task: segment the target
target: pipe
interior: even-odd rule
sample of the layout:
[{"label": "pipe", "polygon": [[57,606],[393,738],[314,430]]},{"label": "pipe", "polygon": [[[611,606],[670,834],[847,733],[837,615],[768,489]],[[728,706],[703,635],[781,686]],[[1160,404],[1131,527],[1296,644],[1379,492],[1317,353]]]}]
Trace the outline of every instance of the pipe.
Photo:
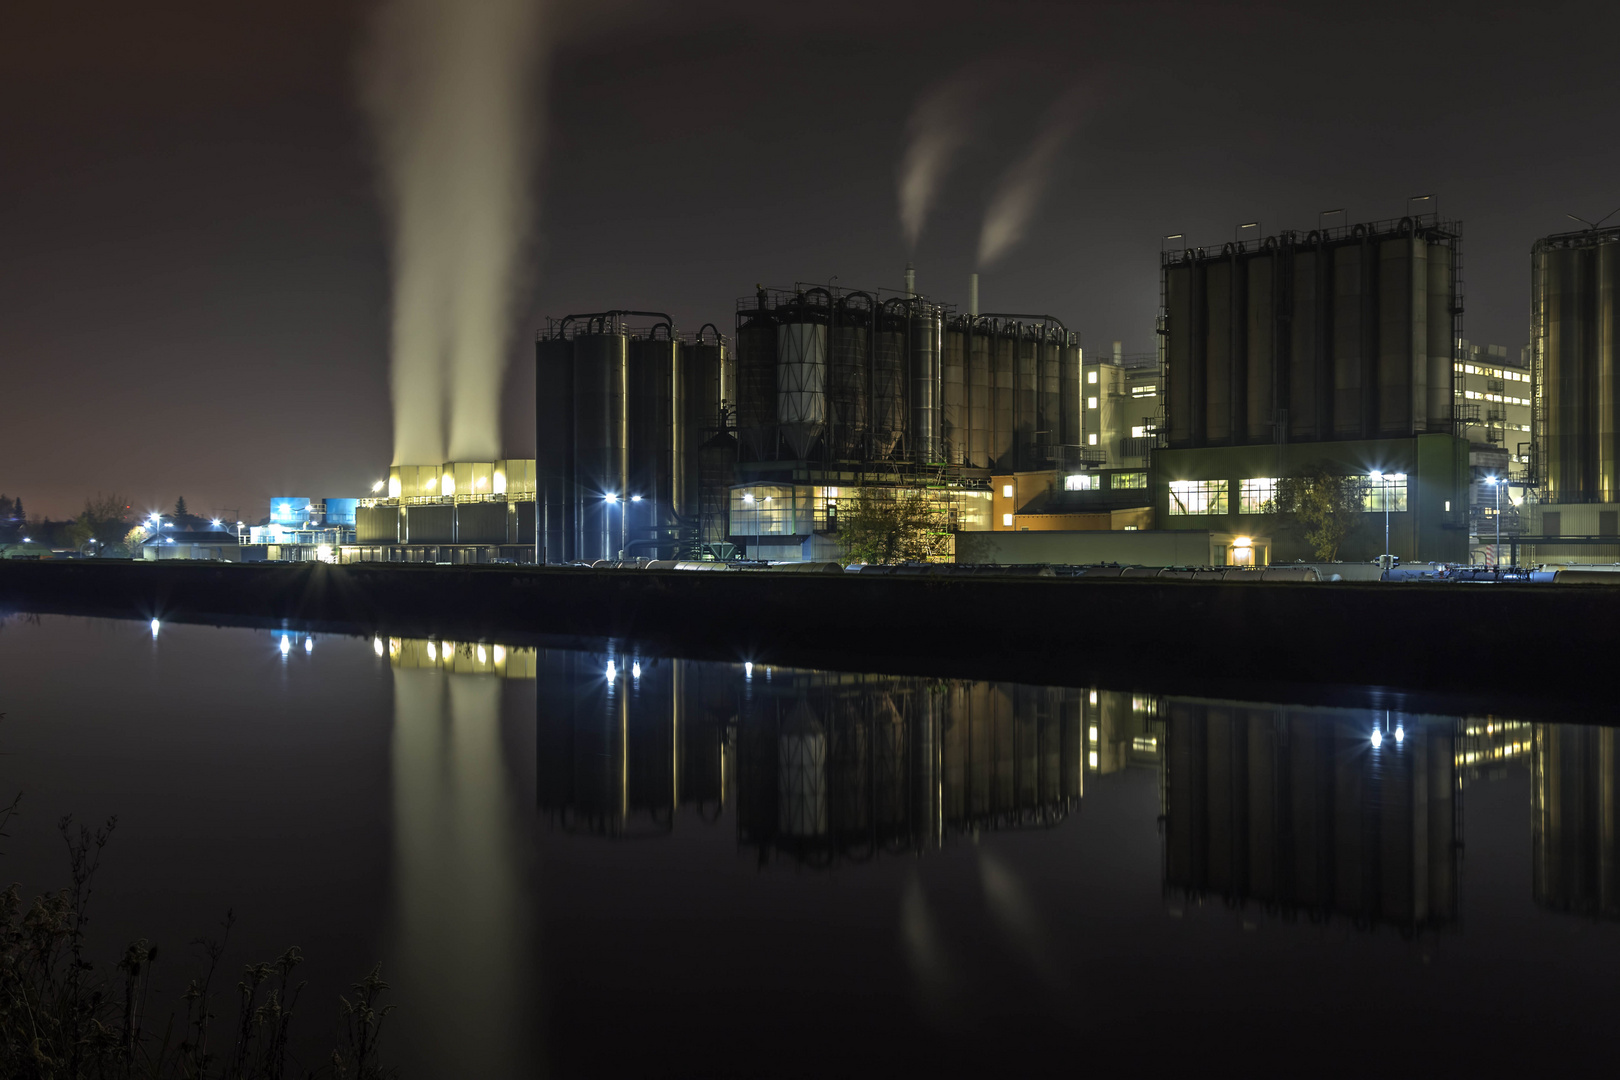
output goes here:
[{"label": "pipe", "polygon": [[706,323],[698,330],[696,339],[697,343],[701,344],[704,330],[713,330],[714,332],[717,344],[723,343],[724,339],[721,333],[713,323]]},{"label": "pipe", "polygon": [[905,287],[905,293],[908,298],[915,297],[916,293],[915,288],[915,270],[913,264],[909,262],[906,267],[904,279]]},{"label": "pipe", "polygon": [[614,309],[606,311],[591,313],[579,313],[567,315],[561,319],[558,325],[558,337],[563,336],[568,325],[574,320],[588,320],[587,327],[600,323],[605,333],[608,320],[620,316],[650,317],[659,319],[673,330],[673,321],[671,316],[664,312],[623,309]]},{"label": "pipe", "polygon": [[969,288],[969,315],[976,318],[979,314],[979,275],[975,272],[970,275]]},{"label": "pipe", "polygon": [[1067,333],[1068,329],[1062,321],[1051,315],[1022,313],[985,313],[983,317],[989,319],[1007,319],[1042,320],[1055,324]]}]

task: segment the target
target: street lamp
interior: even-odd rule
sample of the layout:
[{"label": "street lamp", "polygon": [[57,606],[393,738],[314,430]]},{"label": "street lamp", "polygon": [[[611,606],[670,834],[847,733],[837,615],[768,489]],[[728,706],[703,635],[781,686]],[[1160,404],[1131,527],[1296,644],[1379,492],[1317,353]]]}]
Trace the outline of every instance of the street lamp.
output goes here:
[{"label": "street lamp", "polygon": [[1495,569],[1499,572],[1500,568],[1500,560],[1499,556],[1501,533],[1500,502],[1501,490],[1504,483],[1503,479],[1497,475],[1483,479],[1485,483],[1491,485],[1495,491],[1495,511],[1496,537],[1492,555],[1492,561],[1495,565]]},{"label": "street lamp", "polygon": [[1385,552],[1382,560],[1388,570],[1393,564],[1393,557],[1390,551],[1390,517],[1392,493],[1391,482],[1398,482],[1404,484],[1407,478],[1405,473],[1386,474],[1376,471],[1368,475],[1370,479],[1380,484],[1381,497],[1385,511]]},{"label": "street lamp", "polygon": [[758,509],[755,497],[752,493],[745,493],[743,497],[744,503],[754,506],[755,510],[755,546],[757,549],[758,543]]},{"label": "street lamp", "polygon": [[[605,506],[604,533],[604,549],[607,549],[611,541],[611,515],[613,508],[619,503],[619,494],[614,492],[608,492],[603,495]],[[622,537],[620,546],[622,549]]]}]

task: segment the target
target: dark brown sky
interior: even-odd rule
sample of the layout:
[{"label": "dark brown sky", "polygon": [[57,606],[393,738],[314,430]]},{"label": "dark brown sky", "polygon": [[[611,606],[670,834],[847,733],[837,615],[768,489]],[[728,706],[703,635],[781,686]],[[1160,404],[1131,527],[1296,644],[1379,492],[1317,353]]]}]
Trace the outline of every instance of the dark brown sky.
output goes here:
[{"label": "dark brown sky", "polygon": [[[1150,349],[1161,236],[1176,232],[1220,244],[1240,221],[1310,229],[1321,209],[1347,206],[1353,218],[1399,217],[1410,194],[1439,192],[1443,214],[1464,219],[1469,337],[1516,347],[1526,339],[1529,243],[1620,206],[1620,151],[1612,132],[1620,96],[1609,51],[1620,23],[1614,4],[1388,4],[776,3],[623,1],[575,9],[550,72],[550,133],[535,195],[541,218],[508,381],[508,454],[532,453],[530,338],[542,316],[618,305],[669,309],[683,328],[730,320],[734,299],[758,281],[896,285],[907,255],[895,213],[894,168],[907,115],[919,92],[966,63],[991,56],[1009,73],[986,104],[987,125],[950,179],[916,253],[920,290],[963,303],[985,201],[1004,163],[1022,153],[1048,103],[1078,78],[1093,83],[1100,104],[1071,144],[1034,231],[982,284],[985,308],[1053,312],[1083,333],[1088,348]],[[93,491],[119,490],[141,506],[235,507],[256,521],[272,494],[360,494],[389,462],[387,245],[366,132],[353,103],[353,62],[366,6],[333,0],[240,6],[172,0],[142,7],[116,3],[7,4],[0,18],[0,487],[38,511],[69,514]]]}]

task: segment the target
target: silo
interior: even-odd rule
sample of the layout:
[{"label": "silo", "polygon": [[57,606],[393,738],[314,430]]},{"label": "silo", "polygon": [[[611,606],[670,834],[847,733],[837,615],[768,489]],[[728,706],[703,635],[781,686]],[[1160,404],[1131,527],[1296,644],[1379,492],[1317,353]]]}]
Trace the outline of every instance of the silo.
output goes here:
[{"label": "silo", "polygon": [[946,329],[942,354],[942,390],[940,420],[940,438],[943,460],[950,464],[961,465],[965,462],[969,442],[968,411],[965,399],[966,391],[967,334],[961,321],[957,319]]},{"label": "silo", "polygon": [[571,544],[576,533],[573,522],[574,430],[574,343],[560,335],[539,339],[536,344],[536,387],[537,401],[535,481],[537,504],[537,562],[559,563],[575,557]]},{"label": "silo", "polygon": [[1278,257],[1274,250],[1249,258],[1244,268],[1246,275],[1246,324],[1244,328],[1246,399],[1244,403],[1245,441],[1256,443],[1272,441],[1276,438],[1274,426],[1275,416],[1275,278]]},{"label": "silo", "polygon": [[1082,377],[1082,354],[1080,346],[1073,341],[1073,336],[1065,334],[1060,348],[1060,394],[1058,444],[1065,446],[1076,446],[1082,443],[1083,392]]},{"label": "silo", "polygon": [[1307,237],[1305,245],[1295,248],[1290,283],[1292,291],[1291,318],[1286,329],[1288,345],[1287,381],[1288,435],[1290,439],[1308,441],[1323,437],[1319,423],[1323,382],[1320,376],[1323,292],[1321,279],[1326,260],[1319,233],[1314,232]]},{"label": "silo", "polygon": [[835,459],[847,460],[861,457],[869,436],[870,396],[868,377],[870,361],[873,313],[871,296],[863,292],[856,292],[840,298],[836,306],[831,330],[829,415],[831,456]]},{"label": "silo", "polygon": [[1062,336],[1056,327],[1042,326],[1038,358],[1038,440],[1047,459],[1056,462],[1057,458],[1054,448],[1061,443],[1062,417],[1062,371],[1063,351]]},{"label": "silo", "polygon": [[824,289],[811,289],[778,309],[777,346],[777,419],[782,436],[795,459],[805,459],[826,428],[827,412],[827,363],[830,297]]},{"label": "silo", "polygon": [[1616,411],[1620,388],[1616,383],[1614,335],[1616,277],[1620,272],[1620,230],[1606,229],[1550,237],[1537,242],[1533,251],[1534,312],[1536,323],[1540,408],[1532,413],[1543,477],[1543,502],[1620,502]]},{"label": "silo", "polygon": [[907,425],[905,412],[906,334],[905,301],[889,300],[879,309],[872,347],[871,378],[872,417],[871,422],[872,458],[878,460],[892,458],[905,433]]},{"label": "silo", "polygon": [[735,365],[726,340],[715,331],[712,341],[706,340],[702,330],[694,340],[683,342],[679,362],[679,394],[681,402],[681,429],[676,438],[676,469],[681,479],[682,493],[675,510],[682,514],[696,514],[703,473],[700,448],[720,430],[723,421],[722,408],[735,406]]},{"label": "silo", "polygon": [[774,456],[775,420],[777,405],[777,325],[764,291],[759,290],[754,307],[740,311],[737,335],[737,405],[736,424],[744,453],[755,459]]},{"label": "silo", "polygon": [[1331,434],[1335,439],[1356,438],[1363,436],[1364,351],[1365,347],[1363,283],[1367,254],[1362,243],[1339,245],[1331,251],[1332,293],[1330,303],[1332,332],[1331,341]]},{"label": "silo", "polygon": [[1451,246],[1431,237],[1426,239],[1427,295],[1425,305],[1427,332],[1426,354],[1428,369],[1426,384],[1428,399],[1426,414],[1429,431],[1451,431],[1454,414],[1454,354],[1456,339],[1452,301],[1454,293]]},{"label": "silo", "polygon": [[968,434],[966,462],[973,467],[983,468],[989,465],[991,413],[991,339],[982,320],[970,319],[966,324],[968,337],[967,354],[966,403]]},{"label": "silo", "polygon": [[626,392],[628,338],[607,319],[594,319],[588,332],[578,334],[574,340],[574,381],[576,406],[574,448],[575,472],[572,492],[574,537],[571,558],[592,561],[616,556],[624,529],[620,505],[628,487]]},{"label": "silo", "polygon": [[1235,260],[1222,260],[1209,263],[1204,273],[1206,298],[1204,357],[1204,433],[1208,444],[1223,444],[1232,441],[1232,316],[1233,302],[1232,289]]},{"label": "silo", "polygon": [[1167,256],[1163,268],[1163,291],[1165,302],[1166,390],[1169,446],[1177,448],[1199,445],[1202,425],[1200,385],[1202,381],[1202,365],[1196,362],[1199,351],[1202,273],[1192,250]]},{"label": "silo", "polygon": [[908,386],[910,393],[910,447],[912,459],[920,463],[931,463],[940,461],[940,378],[942,323],[940,309],[916,299],[910,306],[908,322]]},{"label": "silo", "polygon": [[1037,329],[1018,324],[1014,327],[1013,432],[1013,456],[1015,470],[1028,470],[1040,468],[1044,463],[1037,461],[1034,450],[1039,422],[1038,401],[1039,397],[1038,364],[1040,344]]},{"label": "silo", "polygon": [[654,328],[648,336],[632,338],[627,345],[627,485],[622,489],[626,500],[622,505],[625,536],[631,540],[657,539],[657,530],[671,521],[670,512],[680,503],[683,478],[675,469],[675,453],[680,430],[681,404],[676,397],[680,344],[671,337],[671,328],[666,325]]},{"label": "silo", "polygon": [[1428,290],[1427,243],[1414,236],[1410,218],[1401,222],[1398,236],[1380,239],[1376,245],[1378,261],[1378,342],[1376,370],[1378,431],[1385,435],[1409,435],[1427,428],[1429,364],[1427,359],[1429,331],[1427,312]]},{"label": "silo", "polygon": [[990,324],[989,352],[991,386],[989,439],[989,467],[999,472],[1010,473],[1016,469],[1015,449],[1017,442],[1015,426],[1015,356],[1017,349],[1017,328],[1015,324],[997,321]]}]

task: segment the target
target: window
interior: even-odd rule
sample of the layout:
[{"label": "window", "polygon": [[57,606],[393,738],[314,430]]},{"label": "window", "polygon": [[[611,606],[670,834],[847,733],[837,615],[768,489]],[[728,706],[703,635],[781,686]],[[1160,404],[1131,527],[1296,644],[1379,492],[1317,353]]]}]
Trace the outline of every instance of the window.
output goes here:
[{"label": "window", "polygon": [[1134,426],[1130,429],[1132,438],[1142,438],[1147,436],[1148,430],[1146,426]]},{"label": "window", "polygon": [[1276,496],[1277,478],[1253,478],[1241,480],[1239,514],[1261,514],[1274,512],[1272,504]]},{"label": "window", "polygon": [[1090,474],[1075,474],[1064,477],[1064,491],[1083,491],[1094,490],[1100,487],[1100,477]]},{"label": "window", "polygon": [[1224,515],[1228,513],[1229,482],[1225,480],[1207,480],[1203,481],[1170,481],[1169,486],[1169,516],[1204,515]]},{"label": "window", "polygon": [[1096,370],[1093,370],[1087,373],[1087,383],[1094,385],[1098,383],[1098,374]]},{"label": "window", "polygon": [[1404,512],[1408,509],[1407,502],[1407,479],[1404,475],[1397,478],[1386,473],[1382,479],[1375,480],[1371,477],[1366,477],[1367,491],[1363,504],[1363,509],[1368,512],[1383,512],[1387,509],[1393,512]]},{"label": "window", "polygon": [[1147,489],[1147,474],[1143,472],[1131,472],[1112,474],[1110,486],[1115,490],[1134,489]]},{"label": "window", "polygon": [[1088,436],[1088,445],[1094,446],[1098,444],[1098,436],[1095,432]]},{"label": "window", "polygon": [[1098,397],[1087,397],[1087,407],[1091,409],[1096,409],[1098,406]]},{"label": "window", "polygon": [[1008,484],[1003,486],[1002,491],[1002,496],[1005,498],[1010,498],[1014,497],[1014,485]]},{"label": "window", "polygon": [[1131,388],[1131,392],[1134,397],[1144,397],[1156,395],[1156,384],[1153,383],[1137,384]]},{"label": "window", "polygon": [[1002,514],[1002,523],[1004,527],[1011,528],[1013,524],[1014,515],[1010,513]]}]

